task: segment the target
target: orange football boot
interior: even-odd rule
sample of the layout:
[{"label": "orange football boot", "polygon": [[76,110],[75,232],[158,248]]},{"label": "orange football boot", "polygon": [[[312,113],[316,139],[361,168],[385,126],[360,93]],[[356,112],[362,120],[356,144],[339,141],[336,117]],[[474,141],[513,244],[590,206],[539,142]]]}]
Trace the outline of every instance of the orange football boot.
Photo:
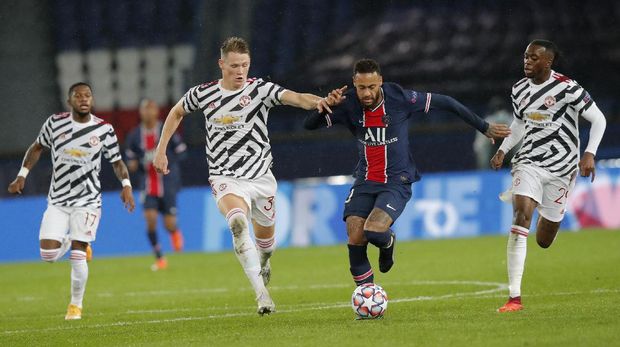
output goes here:
[{"label": "orange football boot", "polygon": [[506,312],[510,312],[519,311],[523,309],[523,306],[521,302],[521,296],[513,298],[509,298],[508,302],[498,309],[497,311],[501,313]]}]

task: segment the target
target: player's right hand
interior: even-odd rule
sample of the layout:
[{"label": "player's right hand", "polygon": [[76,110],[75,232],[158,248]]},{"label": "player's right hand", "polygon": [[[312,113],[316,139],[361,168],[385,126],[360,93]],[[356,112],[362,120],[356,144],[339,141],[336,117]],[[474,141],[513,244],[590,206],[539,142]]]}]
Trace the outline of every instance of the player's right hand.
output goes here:
[{"label": "player's right hand", "polygon": [[502,167],[505,155],[505,154],[502,150],[498,150],[494,156],[490,159],[491,167],[495,170],[497,170],[501,168]]},{"label": "player's right hand", "polygon": [[21,194],[25,184],[25,178],[21,176],[17,176],[13,182],[11,182],[8,188],[8,192],[12,194]]},{"label": "player's right hand", "polygon": [[491,143],[493,144],[496,142],[493,140],[508,137],[511,133],[509,126],[499,123],[490,123],[488,128],[484,135],[491,139]]},{"label": "player's right hand", "polygon": [[169,173],[168,165],[168,161],[167,157],[165,153],[159,154],[161,153],[157,152],[153,161],[153,165],[156,171],[165,175]]},{"label": "player's right hand", "polygon": [[332,90],[328,95],[327,99],[329,106],[336,106],[343,102],[346,98],[344,94],[349,86],[346,85],[342,87],[337,89]]}]

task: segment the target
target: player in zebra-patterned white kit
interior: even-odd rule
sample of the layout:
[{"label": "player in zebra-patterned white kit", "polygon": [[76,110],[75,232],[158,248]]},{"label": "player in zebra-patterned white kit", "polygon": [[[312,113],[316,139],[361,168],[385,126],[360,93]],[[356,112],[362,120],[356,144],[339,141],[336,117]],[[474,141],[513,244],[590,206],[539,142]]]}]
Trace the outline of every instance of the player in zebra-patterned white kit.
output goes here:
[{"label": "player in zebra-patterned white kit", "polygon": [[[518,311],[523,308],[521,301],[521,281],[525,265],[527,239],[534,209],[538,209],[539,217],[536,228],[537,245],[547,249],[554,241],[565,212],[568,196],[575,183],[577,169],[583,177],[595,176],[594,157],[606,127],[605,117],[587,92],[575,81],[552,70],[552,65],[558,58],[559,52],[555,44],[546,40],[534,40],[528,46],[524,54],[524,72],[526,77],[515,84],[512,89],[513,121],[510,136],[506,138],[491,161],[492,167],[496,169],[501,167],[505,154],[523,138],[523,143],[512,161],[513,180],[511,189],[500,197],[507,201],[512,194],[513,221],[507,247],[507,262],[509,282],[509,301],[497,311],[502,312]],[[592,123],[588,144],[581,159],[579,155],[579,140],[578,119],[579,115]]]},{"label": "player in zebra-patterned white kit", "polygon": [[[275,249],[274,233],[276,181],[270,170],[272,163],[271,149],[267,131],[268,112],[274,106],[284,104],[309,110],[316,109],[329,109],[326,100],[315,95],[294,92],[262,79],[247,79],[250,63],[249,45],[242,38],[232,37],[225,40],[221,47],[221,57],[218,63],[222,73],[222,79],[191,88],[171,110],[165,122],[153,164],[159,172],[168,173],[165,149],[171,137],[185,115],[198,110],[204,114],[206,126],[206,152],[209,169],[209,178],[215,199],[221,212],[226,218],[232,234],[235,253],[254,289],[260,315],[275,312],[275,306],[266,287],[271,275],[270,258]],[[256,247],[249,234],[249,219],[252,219]]]},{"label": "player in zebra-patterned white kit", "polygon": [[135,208],[127,168],[121,159],[116,136],[112,126],[91,114],[93,100],[91,88],[88,84],[80,82],[70,86],[68,103],[72,112],[51,115],[44,124],[36,140],[27,150],[19,173],[8,189],[11,194],[21,194],[28,173],[38,161],[44,149],[50,149],[53,168],[52,179],[48,196],[48,206],[43,216],[39,235],[41,259],[51,263],[59,259],[71,248],[70,260],[72,269],[71,274],[71,300],[65,318],[67,320],[81,319],[82,303],[88,276],[87,253],[88,245],[95,240],[101,213],[101,189],[99,178],[102,156],[112,164],[116,176],[122,183],[121,199],[130,213]]}]

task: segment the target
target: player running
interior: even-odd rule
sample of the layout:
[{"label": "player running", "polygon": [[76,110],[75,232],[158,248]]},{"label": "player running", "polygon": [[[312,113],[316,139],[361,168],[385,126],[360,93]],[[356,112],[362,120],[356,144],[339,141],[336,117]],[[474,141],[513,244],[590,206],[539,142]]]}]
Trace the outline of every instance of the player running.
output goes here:
[{"label": "player running", "polygon": [[[568,196],[575,183],[577,168],[583,177],[595,176],[594,157],[606,127],[605,117],[587,92],[575,81],[551,69],[560,54],[555,44],[546,40],[534,40],[527,47],[523,57],[525,77],[513,85],[511,95],[514,119],[510,127],[513,132],[503,142],[491,161],[491,165],[495,170],[501,167],[505,154],[522,139],[524,143],[512,160],[512,188],[506,193],[512,193],[513,220],[507,246],[507,263],[509,282],[509,301],[497,311],[502,312],[517,311],[523,308],[521,301],[521,283],[526,256],[527,242],[533,212],[536,208],[539,213],[536,230],[537,244],[543,248],[548,248],[555,239],[566,208]],[[579,160],[579,142],[578,119],[579,114],[592,123],[588,143],[583,156]],[[503,193],[504,200],[510,199],[510,194]]]},{"label": "player running", "polygon": [[16,178],[8,187],[8,191],[13,194],[21,194],[27,175],[38,161],[44,149],[50,149],[53,168],[52,179],[48,196],[48,206],[43,216],[39,235],[41,259],[47,262],[54,262],[61,258],[70,248],[71,276],[71,299],[65,319],[70,320],[81,319],[83,299],[88,278],[87,247],[95,238],[101,215],[101,190],[99,178],[102,155],[112,164],[115,174],[122,184],[121,199],[128,211],[134,211],[134,201],[127,168],[121,159],[116,135],[112,126],[91,113],[93,102],[92,90],[88,84],[80,82],[70,86],[68,94],[68,102],[71,112],[52,115],[45,122],[36,140],[27,150],[20,170]]},{"label": "player running", "polygon": [[[234,251],[255,291],[259,315],[268,314],[275,311],[275,306],[266,287],[271,275],[269,260],[275,249],[274,233],[276,181],[271,171],[272,159],[267,130],[268,112],[272,107],[283,104],[310,110],[325,107],[325,100],[311,94],[297,93],[261,79],[247,78],[250,62],[249,46],[244,39],[232,37],[225,40],[221,47],[221,58],[218,62],[222,73],[222,79],[192,87],[171,110],[165,122],[159,144],[156,151],[154,165],[159,172],[168,173],[168,160],[164,150],[178,125],[186,114],[199,110],[204,114],[206,122],[206,152],[209,169],[209,178],[215,199],[220,210],[228,222],[233,238]],[[248,220],[252,220],[256,246],[250,238]]]},{"label": "player running", "polygon": [[489,124],[451,97],[432,93],[424,93],[406,89],[395,83],[384,83],[378,63],[370,59],[362,59],[355,63],[353,74],[354,89],[346,91],[346,87],[331,92],[328,98],[330,104],[338,105],[331,114],[314,113],[306,118],[304,125],[309,130],[341,123],[357,138],[359,162],[353,175],[356,179],[345,202],[344,215],[347,230],[350,270],[356,285],[374,282],[374,274],[367,256],[367,244],[370,243],[379,248],[379,270],[384,273],[389,271],[394,263],[395,233],[389,228],[403,211],[412,194],[411,185],[420,179],[416,166],[409,149],[408,122],[409,117],[424,115],[437,109],[451,112],[490,138],[504,137],[509,134],[508,126],[501,124]]},{"label": "player running", "polygon": [[179,161],[183,159],[186,147],[178,134],[174,134],[167,152],[170,173],[165,176],[157,172],[152,163],[157,143],[161,133],[162,125],[159,121],[159,107],[155,101],[145,98],[140,104],[139,112],[141,121],[141,125],[132,130],[127,136],[125,153],[128,160],[128,168],[131,173],[139,172],[143,178],[140,183],[143,190],[141,196],[144,209],[144,215],[147,225],[147,236],[153,250],[156,260],[151,269],[155,271],[167,268],[167,261],[163,254],[157,235],[157,217],[160,212],[163,216],[164,226],[170,236],[172,246],[175,251],[181,251],[183,247],[183,236],[177,225],[177,216],[176,197],[181,185]]}]

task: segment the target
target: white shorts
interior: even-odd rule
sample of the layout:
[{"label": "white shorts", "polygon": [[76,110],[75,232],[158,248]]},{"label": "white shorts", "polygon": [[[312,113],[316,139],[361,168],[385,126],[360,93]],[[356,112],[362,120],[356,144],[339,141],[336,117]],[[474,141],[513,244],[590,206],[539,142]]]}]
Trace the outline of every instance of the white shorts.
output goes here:
[{"label": "white shorts", "polygon": [[575,185],[576,171],[569,177],[561,178],[553,175],[546,170],[533,165],[523,164],[514,167],[512,171],[513,178],[512,189],[514,194],[530,197],[538,203],[538,211],[541,216],[552,222],[559,222],[563,219],[569,194]]},{"label": "white shorts", "polygon": [[275,199],[277,188],[277,182],[270,170],[264,175],[255,179],[246,179],[223,176],[213,176],[209,179],[212,188],[212,192],[217,204],[222,197],[228,194],[232,194],[243,198],[249,209],[250,218],[254,219],[259,225],[266,226],[272,226],[275,222]]},{"label": "white shorts", "polygon": [[68,234],[70,240],[80,241],[89,243],[95,241],[97,229],[100,221],[101,209],[86,207],[62,207],[49,204],[43,216],[38,240],[49,239],[62,242]]}]

